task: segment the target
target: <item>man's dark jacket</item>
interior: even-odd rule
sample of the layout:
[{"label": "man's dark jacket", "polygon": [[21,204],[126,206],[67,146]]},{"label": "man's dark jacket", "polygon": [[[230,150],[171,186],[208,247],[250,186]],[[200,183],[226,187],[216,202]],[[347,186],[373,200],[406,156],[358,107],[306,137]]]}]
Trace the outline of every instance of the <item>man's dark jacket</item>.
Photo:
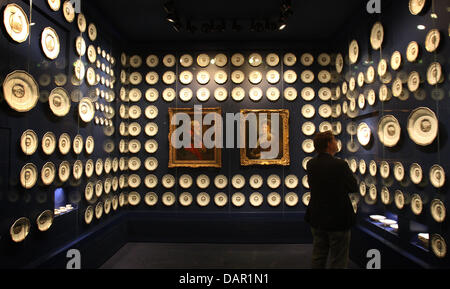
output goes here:
[{"label": "man's dark jacket", "polygon": [[313,228],[328,231],[347,231],[355,224],[356,216],[349,195],[358,191],[358,185],[347,163],[343,160],[335,158],[329,154],[322,153],[308,162],[307,170],[308,174],[308,180],[311,191],[311,199],[306,214],[305,219]]}]

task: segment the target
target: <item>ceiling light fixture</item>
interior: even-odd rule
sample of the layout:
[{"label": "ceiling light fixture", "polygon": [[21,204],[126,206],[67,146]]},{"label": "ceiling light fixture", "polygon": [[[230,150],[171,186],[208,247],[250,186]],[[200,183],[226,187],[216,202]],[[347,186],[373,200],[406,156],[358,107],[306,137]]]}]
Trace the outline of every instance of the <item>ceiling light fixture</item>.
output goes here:
[{"label": "ceiling light fixture", "polygon": [[427,28],[423,25],[419,25],[418,24],[417,29],[421,30],[425,30]]},{"label": "ceiling light fixture", "polygon": [[287,26],[287,24],[286,19],[282,17],[282,19],[281,17],[278,23],[278,30],[280,31],[284,30]]}]

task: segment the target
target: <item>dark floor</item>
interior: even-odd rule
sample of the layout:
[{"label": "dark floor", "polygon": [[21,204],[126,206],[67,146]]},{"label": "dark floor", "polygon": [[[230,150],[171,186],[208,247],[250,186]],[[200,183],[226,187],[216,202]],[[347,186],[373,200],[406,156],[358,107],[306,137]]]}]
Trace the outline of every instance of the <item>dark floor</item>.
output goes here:
[{"label": "dark floor", "polygon": [[[103,269],[309,269],[312,251],[312,245],[231,245],[207,244],[167,244],[145,243],[129,243],[123,247],[100,268]],[[350,262],[349,269],[359,269],[356,265]]]}]

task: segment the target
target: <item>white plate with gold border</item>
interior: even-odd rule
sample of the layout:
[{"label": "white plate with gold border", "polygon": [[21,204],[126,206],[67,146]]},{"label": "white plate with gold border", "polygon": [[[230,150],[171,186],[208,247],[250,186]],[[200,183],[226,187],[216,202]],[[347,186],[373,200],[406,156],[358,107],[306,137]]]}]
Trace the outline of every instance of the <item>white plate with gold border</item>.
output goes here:
[{"label": "white plate with gold border", "polygon": [[277,175],[270,175],[267,180],[267,184],[269,188],[274,189],[276,189],[280,187],[281,185],[281,178]]},{"label": "white plate with gold border", "polygon": [[193,199],[192,194],[191,194],[188,192],[184,192],[179,195],[179,203],[184,207],[190,207],[188,206],[192,205]]},{"label": "white plate with gold border", "polygon": [[293,192],[289,192],[291,193],[286,194],[285,198],[285,202],[287,206],[292,207],[298,206],[297,205],[299,201],[299,198],[297,194]]},{"label": "white plate with gold border", "polygon": [[224,193],[217,193],[214,198],[214,203],[215,201],[216,206],[221,207],[225,207],[228,202],[228,196]]},{"label": "white plate with gold border", "polygon": [[215,177],[214,181],[214,185],[215,185],[217,189],[221,190],[226,188],[228,184],[228,180],[226,176],[224,175],[219,175]]},{"label": "white plate with gold border", "polygon": [[198,194],[196,199],[197,203],[200,207],[205,207],[209,205],[211,200],[210,196],[206,192],[202,192]]},{"label": "white plate with gold border", "polygon": [[174,176],[170,174],[167,174],[163,176],[161,180],[161,184],[162,184],[164,188],[168,189],[172,189],[176,184],[176,181]]},{"label": "white plate with gold border", "polygon": [[267,197],[267,201],[270,207],[276,207],[280,205],[282,200],[280,194],[279,194],[275,192],[271,192]]},{"label": "white plate with gold border", "polygon": [[174,205],[176,201],[176,199],[175,195],[171,192],[167,192],[162,195],[162,202],[165,206],[170,207]]},{"label": "white plate with gold border", "polygon": [[307,67],[311,66],[314,62],[314,56],[312,54],[308,53],[305,53],[301,55],[300,61],[303,66]]},{"label": "white plate with gold border", "polygon": [[210,185],[210,179],[207,175],[203,174],[199,176],[198,175],[196,182],[198,188],[203,189],[207,189]]},{"label": "white plate with gold border", "polygon": [[233,65],[233,66],[237,67],[241,67],[245,62],[245,57],[241,53],[237,53],[232,56],[231,61]]},{"label": "white plate with gold border", "polygon": [[280,63],[280,59],[278,55],[274,53],[271,53],[266,56],[266,62],[270,67],[274,67],[278,65]]},{"label": "white plate with gold border", "polygon": [[244,176],[240,175],[235,175],[232,179],[232,183],[231,181],[233,188],[234,188],[238,190],[243,188],[245,186],[246,182]]},{"label": "white plate with gold border", "polygon": [[254,207],[261,207],[264,201],[264,198],[262,194],[257,192],[250,194],[249,200],[250,204]]},{"label": "white plate with gold border", "polygon": [[193,182],[192,176],[185,174],[179,178],[179,183],[180,187],[184,189],[188,189],[192,186]]},{"label": "white plate with gold border", "polygon": [[236,207],[241,207],[245,204],[246,200],[246,198],[244,194],[240,193],[236,193],[232,195],[232,204]]},{"label": "white plate with gold border", "polygon": [[264,182],[262,176],[258,175],[254,175],[250,177],[249,182],[249,183],[252,188],[256,190],[261,188],[263,186]]},{"label": "white plate with gold border", "polygon": [[266,91],[266,95],[268,99],[268,100],[274,102],[280,99],[281,94],[279,89],[275,87],[271,87]]}]

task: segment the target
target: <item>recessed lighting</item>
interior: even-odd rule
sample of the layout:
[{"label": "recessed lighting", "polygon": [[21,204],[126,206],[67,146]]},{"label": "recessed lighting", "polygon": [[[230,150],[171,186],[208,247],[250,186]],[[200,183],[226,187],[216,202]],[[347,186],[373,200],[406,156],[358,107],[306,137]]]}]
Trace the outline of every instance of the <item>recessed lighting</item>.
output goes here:
[{"label": "recessed lighting", "polygon": [[421,30],[425,30],[427,28],[423,25],[419,25],[418,24],[417,29]]},{"label": "recessed lighting", "polygon": [[431,18],[437,19],[438,17],[439,16],[435,13],[431,13]]}]

